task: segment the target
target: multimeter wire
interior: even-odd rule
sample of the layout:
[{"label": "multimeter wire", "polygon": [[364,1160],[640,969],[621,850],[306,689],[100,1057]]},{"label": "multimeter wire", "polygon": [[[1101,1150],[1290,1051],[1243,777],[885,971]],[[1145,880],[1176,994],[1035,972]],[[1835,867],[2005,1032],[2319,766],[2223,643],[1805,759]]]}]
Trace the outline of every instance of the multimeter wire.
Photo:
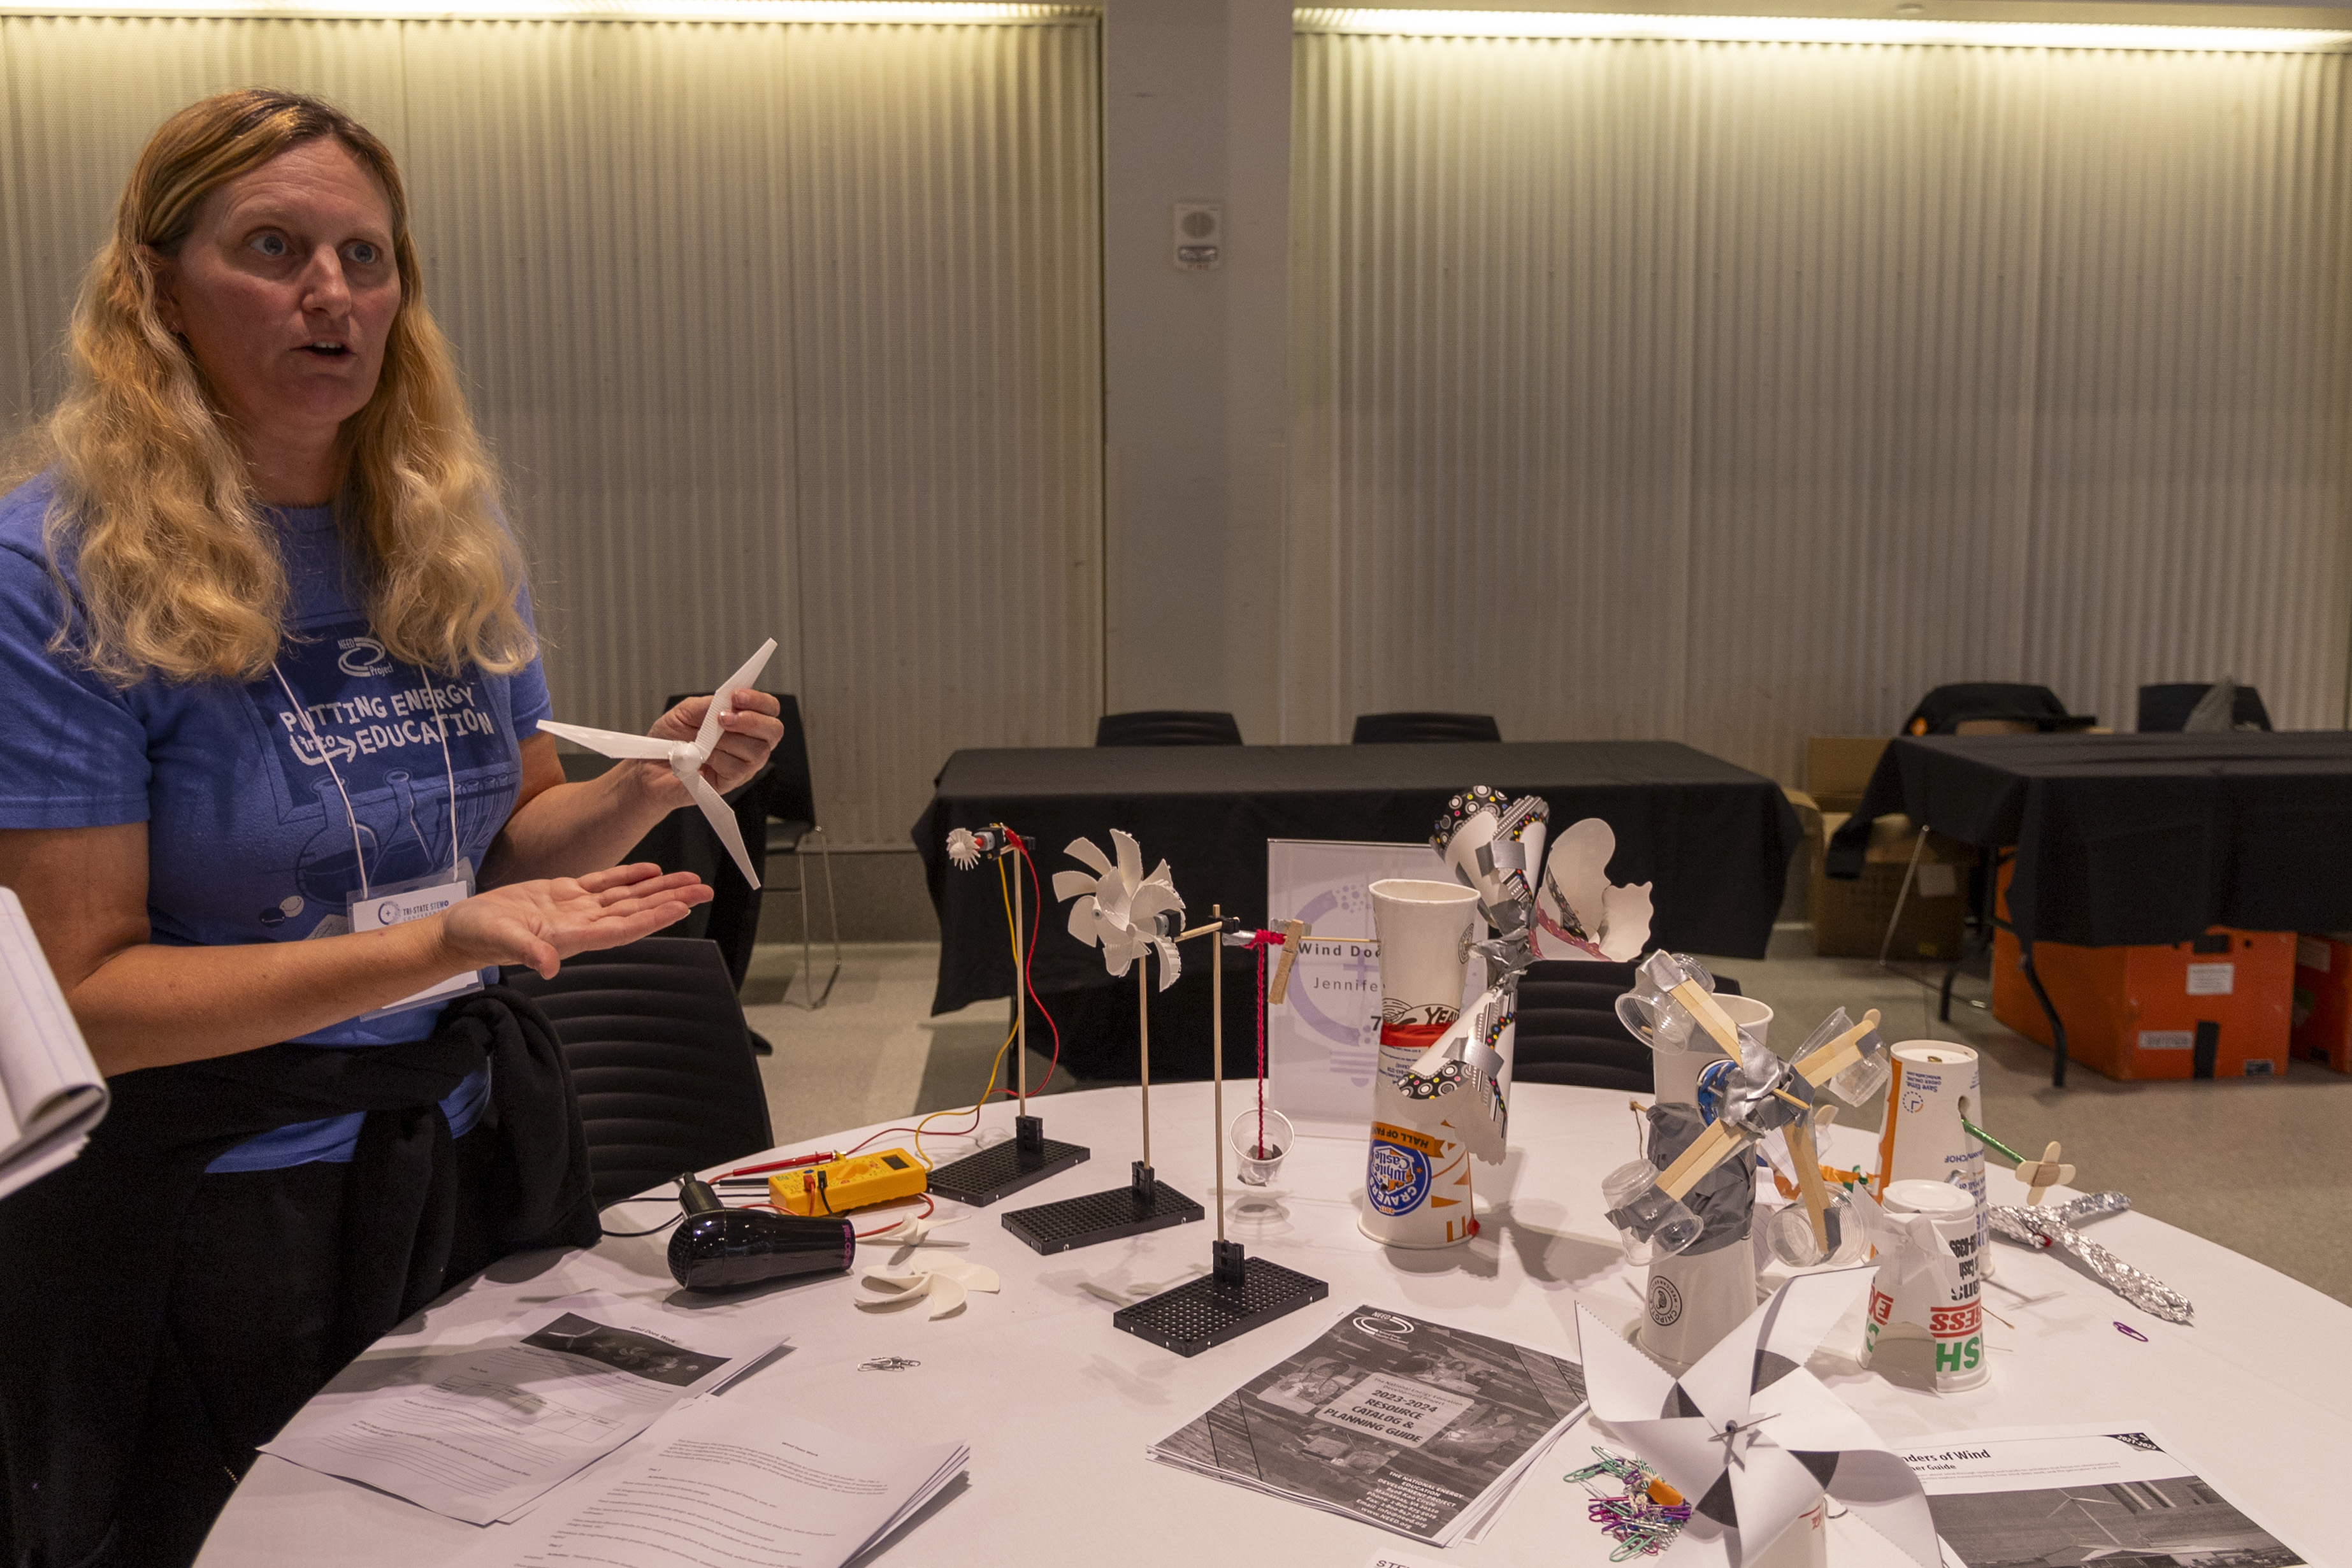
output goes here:
[{"label": "multimeter wire", "polygon": [[[1013,1091],[997,1087],[1004,1056],[1018,1035],[1017,1026],[1010,1029],[997,1054],[986,1086],[978,1101],[971,1106],[951,1108],[927,1114],[916,1125],[887,1127],[845,1152],[844,1155],[857,1154],[881,1138],[898,1134],[911,1134],[915,1140],[914,1155],[929,1170],[935,1165],[922,1148],[921,1139],[932,1121],[946,1116],[971,1115],[973,1126],[940,1135],[962,1136],[976,1129],[981,1108],[997,1095],[1012,1096]],[[1020,977],[1024,988],[1051,1029],[1055,1043],[1047,1076],[1033,1092],[1042,1093],[1057,1068],[1060,1042],[1057,1024],[1034,990],[1033,974]],[[1013,928],[1013,916],[1002,859],[998,862],[1001,900],[1011,933]],[[1013,842],[1024,859],[1034,890],[1038,886],[1036,871],[1024,845],[1016,838]],[[1033,968],[1037,923],[1034,919],[1024,968]],[[1042,895],[1033,902],[1042,903]]]}]

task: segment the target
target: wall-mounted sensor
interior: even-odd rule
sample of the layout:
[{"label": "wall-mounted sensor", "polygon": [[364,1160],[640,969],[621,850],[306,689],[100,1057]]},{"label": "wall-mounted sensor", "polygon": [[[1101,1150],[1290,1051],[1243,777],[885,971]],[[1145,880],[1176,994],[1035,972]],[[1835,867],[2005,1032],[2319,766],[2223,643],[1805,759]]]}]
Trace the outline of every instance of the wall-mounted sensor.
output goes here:
[{"label": "wall-mounted sensor", "polygon": [[1220,264],[1223,241],[1222,204],[1202,202],[1179,202],[1172,205],[1173,260],[1177,269],[1194,272],[1214,270]]}]

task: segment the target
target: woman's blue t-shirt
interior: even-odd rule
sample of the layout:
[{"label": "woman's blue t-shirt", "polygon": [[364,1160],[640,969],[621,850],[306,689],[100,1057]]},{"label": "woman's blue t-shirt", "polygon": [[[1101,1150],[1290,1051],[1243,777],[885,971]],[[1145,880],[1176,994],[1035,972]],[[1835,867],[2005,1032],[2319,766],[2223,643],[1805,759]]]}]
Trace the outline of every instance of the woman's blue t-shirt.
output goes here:
[{"label": "woman's blue t-shirt", "polygon": [[[0,829],[63,829],[143,821],[148,825],[150,940],[173,946],[299,941],[347,931],[349,901],[359,894],[352,815],[373,887],[446,873],[452,862],[449,772],[456,780],[457,854],[477,868],[512,810],[520,781],[519,745],[551,710],[539,663],[506,677],[469,669],[455,681],[396,663],[374,638],[331,507],[273,511],[292,592],[278,666],[308,713],[308,728],[272,674],[254,682],[170,683],[155,675],[122,691],[48,646],[62,612],[41,538],[54,486],[45,475],[0,497],[0,687],[8,694],[0,735]],[[251,1170],[352,1158],[362,1117],[353,1114],[274,1129],[226,1152],[209,1169]],[[304,1044],[377,1046],[429,1036],[441,1003],[306,1034]],[[488,1099],[487,1068],[442,1102],[454,1134],[469,1129]],[[448,715],[446,766],[431,690]],[[69,589],[75,578],[71,560],[59,563]]]}]

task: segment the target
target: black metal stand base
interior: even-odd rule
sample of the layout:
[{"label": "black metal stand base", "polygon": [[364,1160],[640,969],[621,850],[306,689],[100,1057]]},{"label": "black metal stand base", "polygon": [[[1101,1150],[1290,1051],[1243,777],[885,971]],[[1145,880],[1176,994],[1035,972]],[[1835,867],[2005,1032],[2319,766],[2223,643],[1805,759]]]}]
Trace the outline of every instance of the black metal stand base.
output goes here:
[{"label": "black metal stand base", "polygon": [[1258,1258],[1244,1258],[1239,1243],[1216,1242],[1213,1272],[1114,1313],[1114,1326],[1187,1357],[1236,1338],[1328,1295],[1328,1283]]},{"label": "black metal stand base", "polygon": [[1010,1232],[1040,1254],[1049,1254],[1115,1240],[1205,1218],[1201,1204],[1157,1179],[1150,1167],[1135,1161],[1130,1186],[1006,1213],[1002,1221]]},{"label": "black metal stand base", "polygon": [[1040,1117],[1016,1117],[1016,1138],[996,1145],[933,1169],[927,1179],[930,1194],[982,1207],[1087,1160],[1091,1153],[1087,1147],[1045,1139]]}]

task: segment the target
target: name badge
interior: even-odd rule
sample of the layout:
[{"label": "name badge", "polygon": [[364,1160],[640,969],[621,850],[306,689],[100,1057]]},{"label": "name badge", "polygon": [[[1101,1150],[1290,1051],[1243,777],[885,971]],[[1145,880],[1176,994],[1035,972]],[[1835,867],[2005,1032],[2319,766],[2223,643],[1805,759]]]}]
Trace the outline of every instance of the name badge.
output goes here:
[{"label": "name badge", "polygon": [[[475,888],[469,862],[460,861],[456,868],[410,882],[373,887],[366,897],[354,897],[348,905],[351,929],[355,933],[386,928],[438,914],[468,898]],[[359,1016],[363,1020],[442,1002],[481,989],[485,982],[482,970],[464,970],[398,1001]]]}]

